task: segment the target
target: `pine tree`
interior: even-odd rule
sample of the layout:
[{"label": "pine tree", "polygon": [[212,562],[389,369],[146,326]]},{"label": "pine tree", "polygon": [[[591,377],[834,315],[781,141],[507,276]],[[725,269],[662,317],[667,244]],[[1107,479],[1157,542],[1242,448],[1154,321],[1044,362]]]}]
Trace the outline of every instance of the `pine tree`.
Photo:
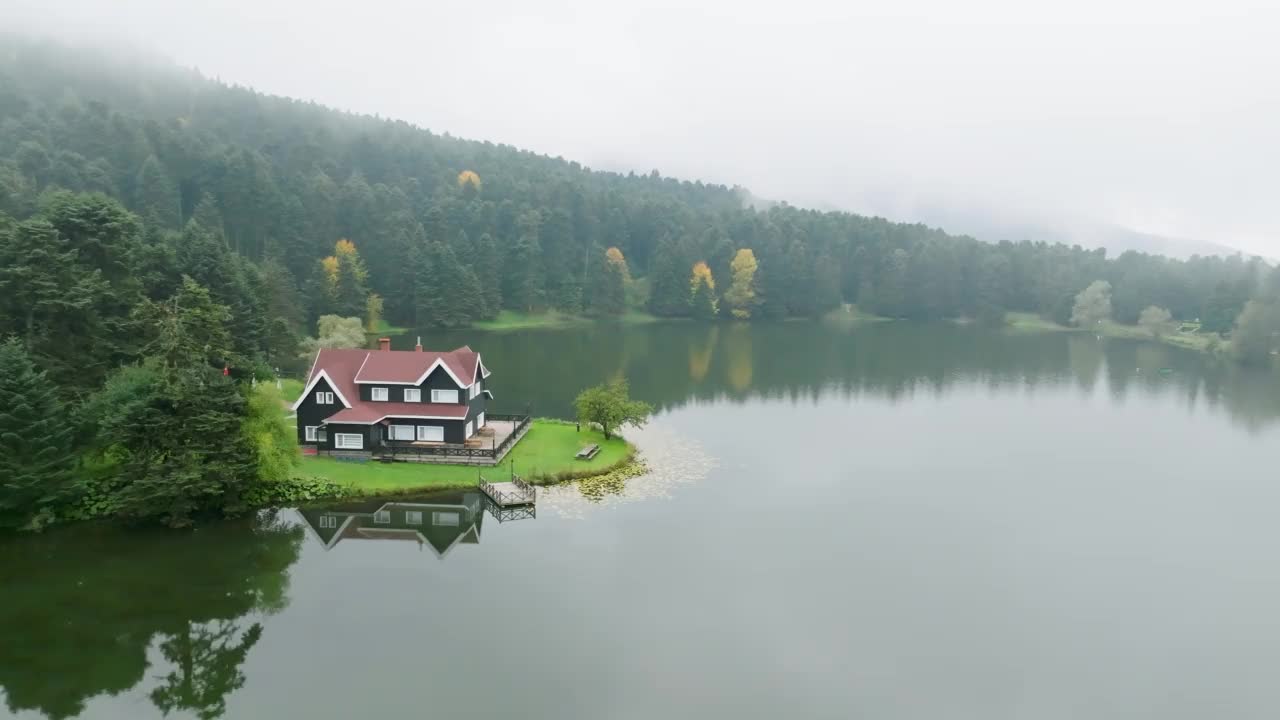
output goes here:
[{"label": "pine tree", "polygon": [[231,338],[226,326],[231,314],[227,308],[214,302],[206,289],[187,277],[175,297],[158,303],[147,302],[139,311],[158,332],[142,368],[124,368],[108,384],[96,405],[103,409],[99,418],[99,440],[119,460],[124,486],[114,496],[121,515],[142,519],[157,517],[172,525],[187,525],[195,513],[216,509],[234,511],[242,507],[242,495],[256,479],[255,451],[240,431],[248,408],[239,388],[222,370],[232,353]]},{"label": "pine tree", "polygon": [[167,228],[178,228],[180,220],[180,201],[177,187],[154,154],[146,158],[138,172],[134,185],[134,206],[142,216],[155,218]]},{"label": "pine tree", "polygon": [[354,244],[344,238],[336,243],[334,256],[337,260],[337,273],[335,287],[335,312],[345,317],[362,317],[365,313],[368,293],[367,284],[368,272]]},{"label": "pine tree", "polygon": [[686,316],[690,313],[689,300],[689,287],[686,274],[689,264],[681,247],[671,235],[665,235],[656,248],[650,275],[651,281],[650,310],[655,315],[671,317]]},{"label": "pine tree", "polygon": [[56,504],[68,498],[71,492],[75,462],[73,451],[73,428],[51,382],[43,371],[37,371],[23,343],[14,336],[0,343],[0,527],[18,527],[48,521]]},{"label": "pine tree", "polygon": [[480,318],[494,318],[501,309],[503,301],[501,279],[501,258],[494,238],[487,232],[480,236],[477,246],[475,269],[483,302]]}]

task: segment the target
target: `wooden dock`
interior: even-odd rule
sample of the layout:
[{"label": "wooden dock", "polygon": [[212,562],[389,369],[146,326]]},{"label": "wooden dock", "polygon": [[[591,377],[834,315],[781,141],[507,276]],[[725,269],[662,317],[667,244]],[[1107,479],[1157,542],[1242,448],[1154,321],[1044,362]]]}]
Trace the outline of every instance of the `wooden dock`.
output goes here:
[{"label": "wooden dock", "polygon": [[490,483],[481,476],[479,486],[495,505],[502,508],[532,505],[536,502],[536,489],[532,486],[518,477],[513,477],[511,481],[505,482]]}]

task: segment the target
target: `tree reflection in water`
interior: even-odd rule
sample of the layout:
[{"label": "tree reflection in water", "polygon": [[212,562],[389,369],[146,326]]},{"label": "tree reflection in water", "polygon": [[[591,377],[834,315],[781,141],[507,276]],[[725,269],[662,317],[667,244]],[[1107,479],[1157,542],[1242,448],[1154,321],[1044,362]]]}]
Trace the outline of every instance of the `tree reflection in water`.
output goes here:
[{"label": "tree reflection in water", "polygon": [[33,710],[55,720],[79,716],[92,696],[120,694],[145,682],[150,648],[155,647],[172,668],[160,668],[150,699],[161,712],[188,711],[202,718],[216,718],[224,713],[227,697],[245,683],[242,665],[264,631],[249,615],[278,612],[287,605],[288,569],[297,559],[304,536],[303,528],[270,511],[248,519],[216,523],[186,533],[95,524],[76,526],[43,534],[12,537],[0,541],[0,581],[5,589],[0,608],[0,682],[10,712]]}]

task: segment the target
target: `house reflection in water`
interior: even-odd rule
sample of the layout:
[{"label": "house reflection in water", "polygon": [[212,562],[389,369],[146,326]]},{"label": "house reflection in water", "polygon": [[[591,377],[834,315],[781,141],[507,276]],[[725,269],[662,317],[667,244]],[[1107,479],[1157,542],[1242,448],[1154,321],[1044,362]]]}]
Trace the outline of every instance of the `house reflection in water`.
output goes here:
[{"label": "house reflection in water", "polygon": [[479,544],[485,500],[479,491],[458,494],[392,501],[374,499],[321,507],[300,509],[300,513],[321,544],[328,550],[346,540],[387,540],[417,542],[420,548],[429,547],[439,558],[443,558],[458,544]]}]

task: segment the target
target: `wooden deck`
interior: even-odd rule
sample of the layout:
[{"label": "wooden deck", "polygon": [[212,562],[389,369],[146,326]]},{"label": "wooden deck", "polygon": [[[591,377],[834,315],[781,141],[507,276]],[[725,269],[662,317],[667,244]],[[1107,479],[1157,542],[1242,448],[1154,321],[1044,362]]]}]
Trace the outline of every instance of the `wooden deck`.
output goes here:
[{"label": "wooden deck", "polygon": [[536,489],[516,476],[512,481],[491,483],[481,477],[479,486],[495,505],[502,508],[532,505],[536,502]]}]

